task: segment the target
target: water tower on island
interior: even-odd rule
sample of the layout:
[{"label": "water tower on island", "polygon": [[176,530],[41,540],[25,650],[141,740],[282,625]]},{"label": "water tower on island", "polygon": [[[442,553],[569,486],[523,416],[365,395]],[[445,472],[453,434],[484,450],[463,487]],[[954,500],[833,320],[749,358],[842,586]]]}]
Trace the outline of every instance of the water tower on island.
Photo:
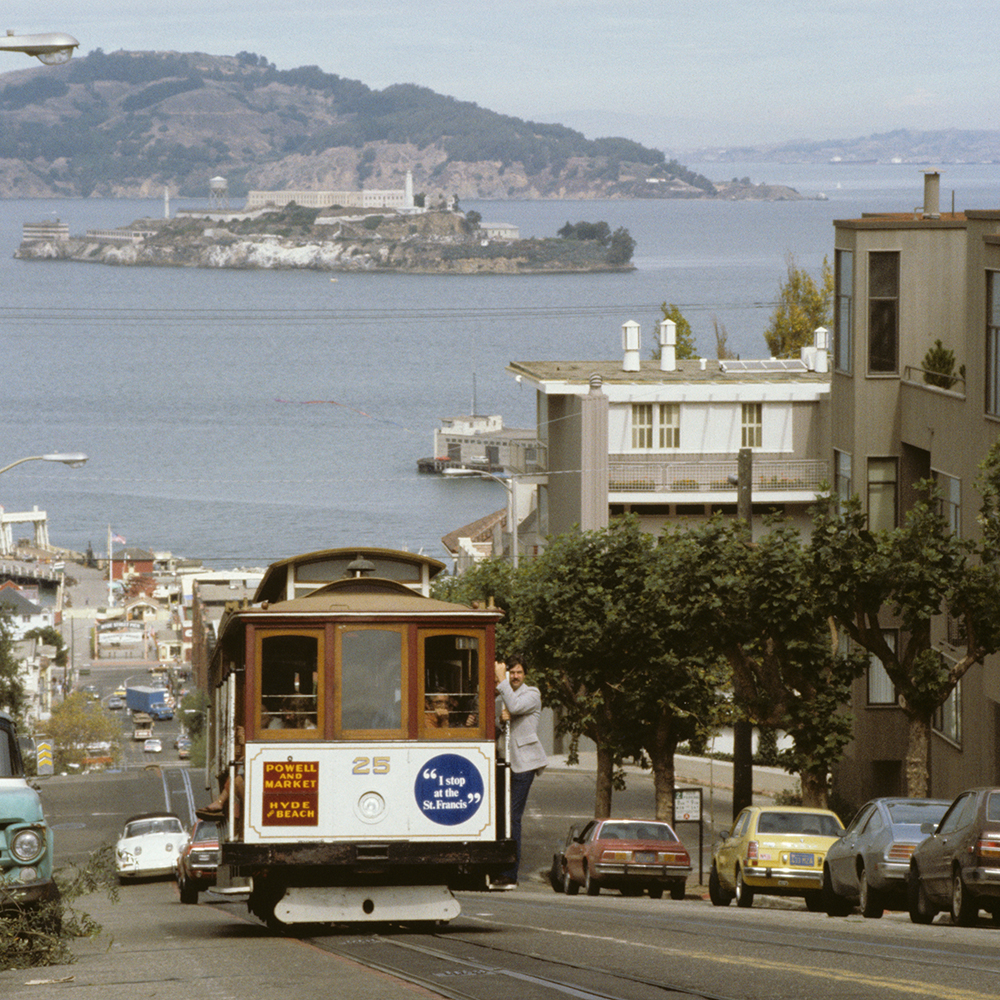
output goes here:
[{"label": "water tower on island", "polygon": [[228,195],[228,182],[226,178],[217,176],[210,179],[209,184],[209,208],[229,210]]}]

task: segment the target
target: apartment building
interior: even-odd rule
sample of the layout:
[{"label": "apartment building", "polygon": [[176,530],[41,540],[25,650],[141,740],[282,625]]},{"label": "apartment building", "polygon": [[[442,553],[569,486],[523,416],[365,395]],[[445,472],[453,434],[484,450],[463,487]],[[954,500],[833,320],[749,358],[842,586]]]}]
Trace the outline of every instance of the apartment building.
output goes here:
[{"label": "apartment building", "polygon": [[[923,205],[911,213],[872,215],[835,222],[835,306],[830,423],[834,488],[842,495],[859,494],[873,528],[893,528],[915,500],[914,483],[933,477],[943,493],[942,505],[956,532],[975,537],[980,497],[974,486],[981,460],[1000,433],[1000,210],[940,212],[940,175],[926,173]],[[947,797],[968,786],[1000,782],[1000,656],[968,672],[935,720],[931,751],[931,795]],[[836,777],[842,793],[853,802],[902,790],[907,723],[882,665],[875,662],[853,688],[855,735]],[[945,616],[934,623],[933,644],[947,658],[957,658],[959,637],[949,634]],[[954,368],[941,364],[942,350],[954,353]]]},{"label": "apartment building", "polygon": [[706,519],[714,513],[737,514],[737,456],[742,447],[753,450],[752,502],[755,513],[779,512],[807,531],[809,507],[823,482],[830,481],[828,412],[830,391],[826,330],[819,329],[815,345],[803,350],[801,359],[740,360],[676,359],[673,324],[666,320],[657,330],[661,348],[659,360],[643,359],[640,324],[630,321],[622,325],[622,357],[616,360],[512,362],[507,370],[536,389],[537,433],[549,463],[537,491],[540,535],[606,526],[609,514],[636,513],[646,531],[658,534],[667,522]]}]

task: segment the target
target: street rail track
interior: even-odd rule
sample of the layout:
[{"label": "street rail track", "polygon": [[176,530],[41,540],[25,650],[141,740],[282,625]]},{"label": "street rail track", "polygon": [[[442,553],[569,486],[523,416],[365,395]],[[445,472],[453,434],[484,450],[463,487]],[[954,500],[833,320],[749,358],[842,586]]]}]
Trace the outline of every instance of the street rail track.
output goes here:
[{"label": "street rail track", "polygon": [[[324,937],[311,939],[313,944],[363,965],[456,1000],[508,1000],[514,987],[519,1000],[551,1000],[568,997],[590,1000],[649,1000],[654,998],[687,997],[703,1000],[740,1000],[735,997],[709,992],[675,983],[622,973],[580,962],[574,962],[543,956],[537,953],[456,935],[454,927],[449,933],[427,932],[433,939],[487,952],[501,958],[500,962],[479,961],[467,954],[463,956],[395,934],[391,936],[376,933],[339,939]],[[604,986],[595,985],[601,979]]]}]

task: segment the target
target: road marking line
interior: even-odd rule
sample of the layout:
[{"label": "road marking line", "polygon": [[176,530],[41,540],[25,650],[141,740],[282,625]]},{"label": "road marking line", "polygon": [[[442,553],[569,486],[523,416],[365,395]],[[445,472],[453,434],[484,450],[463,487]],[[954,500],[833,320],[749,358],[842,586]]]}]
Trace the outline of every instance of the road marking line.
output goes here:
[{"label": "road marking line", "polygon": [[[757,971],[781,971],[898,992],[910,996],[941,997],[941,987],[937,985],[896,979],[889,980],[863,974],[846,972],[839,969],[810,967],[794,962],[787,963],[761,959],[757,957],[751,960],[724,956],[717,953],[693,952],[689,950],[652,945],[600,935],[558,930],[548,927],[535,926],[519,923],[518,928],[615,945],[637,947],[665,955],[728,965],[735,965]],[[983,994],[981,990],[955,990],[949,986],[948,993],[949,1000],[982,1000]],[[471,921],[478,918],[470,916]]]}]

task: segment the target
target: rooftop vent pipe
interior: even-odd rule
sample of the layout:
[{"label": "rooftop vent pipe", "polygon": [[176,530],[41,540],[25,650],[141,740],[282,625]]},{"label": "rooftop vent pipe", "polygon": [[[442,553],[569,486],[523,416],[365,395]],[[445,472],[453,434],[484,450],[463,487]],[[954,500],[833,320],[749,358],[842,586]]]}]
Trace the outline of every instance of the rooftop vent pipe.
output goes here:
[{"label": "rooftop vent pipe", "polygon": [[940,219],[940,174],[936,171],[924,171],[924,198],[923,215],[925,219]]},{"label": "rooftop vent pipe", "polygon": [[622,345],[624,354],[623,363],[623,371],[630,372],[640,372],[640,325],[636,322],[631,320],[622,324]]},{"label": "rooftop vent pipe", "polygon": [[677,370],[676,359],[676,322],[665,318],[659,325],[660,359],[660,370],[665,371],[673,371]]}]

